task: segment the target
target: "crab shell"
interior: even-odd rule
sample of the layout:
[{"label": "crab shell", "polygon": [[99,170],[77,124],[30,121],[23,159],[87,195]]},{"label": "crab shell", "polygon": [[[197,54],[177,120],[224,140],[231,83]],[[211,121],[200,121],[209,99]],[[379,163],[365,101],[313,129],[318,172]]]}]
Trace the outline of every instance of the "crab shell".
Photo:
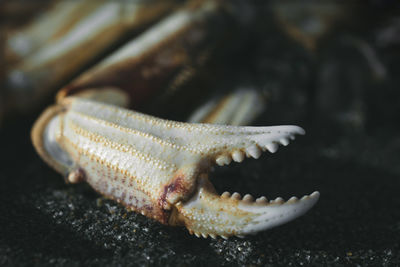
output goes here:
[{"label": "crab shell", "polygon": [[126,102],[123,93],[111,89],[98,92],[97,97],[105,102],[77,96],[59,99],[56,105],[48,108],[40,117],[33,127],[32,134],[33,143],[40,156],[53,168],[67,177],[68,181],[72,183],[86,181],[98,192],[121,203],[130,209],[168,225],[185,225],[191,233],[205,237],[209,236],[214,237],[242,236],[255,233],[282,224],[303,214],[315,204],[320,194],[316,192],[299,200],[295,197],[285,202],[281,198],[268,202],[264,196],[255,200],[249,194],[242,198],[237,192],[232,195],[226,192],[221,195],[217,194],[208,177],[209,170],[216,164],[221,165],[229,164],[232,160],[240,162],[246,157],[258,158],[262,151],[276,152],[278,144],[287,145],[295,134],[304,134],[304,130],[298,126],[245,127],[169,121],[125,109],[121,107]]}]

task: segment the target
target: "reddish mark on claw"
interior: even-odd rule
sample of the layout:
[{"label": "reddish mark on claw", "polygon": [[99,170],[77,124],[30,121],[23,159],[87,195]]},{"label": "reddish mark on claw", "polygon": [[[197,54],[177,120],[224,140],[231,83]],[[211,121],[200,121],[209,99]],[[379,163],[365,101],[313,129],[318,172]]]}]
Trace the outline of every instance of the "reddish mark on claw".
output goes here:
[{"label": "reddish mark on claw", "polygon": [[170,210],[170,204],[168,201],[171,195],[182,195],[186,192],[188,191],[185,185],[184,181],[184,177],[180,174],[169,184],[165,186],[164,186],[162,195],[159,199],[158,203],[161,208]]}]

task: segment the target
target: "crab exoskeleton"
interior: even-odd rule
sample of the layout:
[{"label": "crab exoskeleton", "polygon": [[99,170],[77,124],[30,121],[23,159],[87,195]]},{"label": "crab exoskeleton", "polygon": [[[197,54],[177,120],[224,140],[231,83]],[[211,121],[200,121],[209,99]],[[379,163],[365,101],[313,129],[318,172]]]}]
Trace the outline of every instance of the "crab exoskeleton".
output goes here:
[{"label": "crab exoskeleton", "polygon": [[169,225],[185,225],[191,233],[204,236],[242,236],[255,233],[281,224],[300,216],[312,207],[318,199],[319,193],[315,192],[300,199],[294,197],[285,202],[280,198],[268,202],[264,196],[254,200],[251,195],[246,195],[242,198],[238,193],[231,194],[227,192],[218,195],[208,178],[209,171],[214,164],[223,165],[228,164],[232,161],[241,162],[246,157],[259,158],[263,150],[275,153],[280,143],[286,146],[296,134],[304,134],[304,130],[297,126],[252,127],[175,122],[161,119],[129,110],[109,103],[123,103],[124,95],[117,90],[101,90],[95,95],[99,99],[107,99],[108,104],[88,98],[73,96],[59,99],[57,104],[47,109],[38,120],[33,129],[32,136],[35,147],[44,160],[55,169],[66,176],[70,183],[86,181],[98,192],[121,203],[130,209]]}]

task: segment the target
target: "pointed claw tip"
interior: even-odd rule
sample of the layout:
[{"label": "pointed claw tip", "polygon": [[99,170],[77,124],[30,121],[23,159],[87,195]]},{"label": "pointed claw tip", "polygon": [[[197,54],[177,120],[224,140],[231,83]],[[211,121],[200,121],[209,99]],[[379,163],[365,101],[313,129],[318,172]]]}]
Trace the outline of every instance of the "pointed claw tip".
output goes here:
[{"label": "pointed claw tip", "polygon": [[295,125],[296,129],[295,133],[301,135],[305,135],[306,133],[306,132],[302,127],[296,126]]}]

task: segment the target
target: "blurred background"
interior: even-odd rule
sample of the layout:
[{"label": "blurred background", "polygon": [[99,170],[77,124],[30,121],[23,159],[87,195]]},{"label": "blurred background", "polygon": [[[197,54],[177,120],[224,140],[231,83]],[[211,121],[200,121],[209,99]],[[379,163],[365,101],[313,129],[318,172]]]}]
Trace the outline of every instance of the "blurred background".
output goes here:
[{"label": "blurred background", "polygon": [[[219,103],[228,95],[235,94],[240,104],[240,92],[251,91],[255,100],[244,104],[250,112],[248,125],[296,124],[305,128],[307,134],[276,154],[215,169],[213,182],[219,192],[225,191],[265,195],[270,199],[281,196],[287,199],[293,195],[301,196],[318,189],[321,194],[320,201],[308,214],[291,223],[246,239],[213,240],[192,238],[184,229],[163,226],[101,197],[86,185],[68,185],[37,156],[30,142],[30,130],[35,120],[46,106],[53,104],[58,90],[76,82],[83,73],[96,67],[106,58],[147,32],[182,8],[192,10],[199,9],[205,1],[166,0],[162,1],[0,1],[0,152],[0,265],[58,265],[62,266],[97,265],[252,265],[273,266],[326,265],[393,266],[400,265],[400,175],[400,138],[397,130],[400,117],[400,7],[399,1],[317,1],[207,1],[217,3],[221,10],[200,26],[208,34],[201,47],[185,48],[189,63],[185,61],[167,83],[143,89],[151,91],[147,98],[137,102],[134,109],[165,118],[186,121],[194,111],[208,103]],[[201,61],[199,55],[206,55],[207,60]],[[128,79],[134,73],[119,79]]]}]

